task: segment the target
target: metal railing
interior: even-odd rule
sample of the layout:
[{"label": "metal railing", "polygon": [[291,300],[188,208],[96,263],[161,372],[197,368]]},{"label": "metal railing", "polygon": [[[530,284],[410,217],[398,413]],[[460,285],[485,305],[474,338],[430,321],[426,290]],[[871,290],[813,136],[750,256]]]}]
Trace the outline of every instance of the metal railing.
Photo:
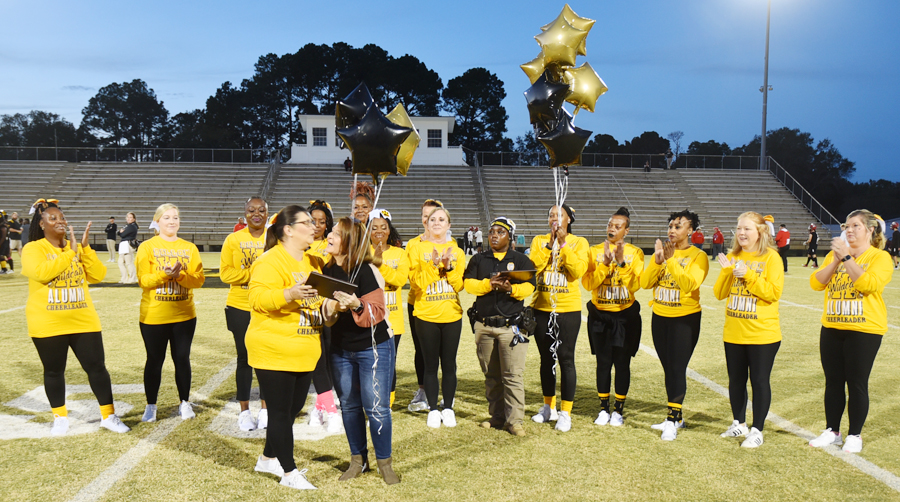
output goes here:
[{"label": "metal railing", "polygon": [[0,160],[9,161],[49,161],[72,162],[167,162],[190,163],[271,163],[279,149],[227,149],[205,148],[139,148],[99,147],[0,147]]},{"label": "metal railing", "polygon": [[[646,168],[657,169],[667,168],[665,154],[592,153],[583,153],[581,165],[586,166],[638,169]],[[466,163],[471,166],[495,165],[500,166],[549,166],[549,156],[543,151],[526,153],[518,152],[497,152],[475,151],[463,147]],[[675,158],[672,165],[673,168],[691,168],[759,171],[759,156],[688,155],[683,153]]]},{"label": "metal railing", "polygon": [[840,225],[841,222],[836,218],[798,182],[776,161],[770,157],[767,157],[767,165],[768,169],[803,206],[821,222],[827,225]]}]

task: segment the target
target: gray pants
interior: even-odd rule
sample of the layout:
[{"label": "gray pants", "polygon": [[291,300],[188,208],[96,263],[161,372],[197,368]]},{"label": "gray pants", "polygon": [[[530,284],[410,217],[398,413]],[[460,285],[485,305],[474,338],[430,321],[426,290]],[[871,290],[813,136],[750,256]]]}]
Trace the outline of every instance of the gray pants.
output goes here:
[{"label": "gray pants", "polygon": [[109,262],[116,262],[116,240],[107,239],[106,242],[109,254]]},{"label": "gray pants", "polygon": [[474,331],[477,355],[485,378],[486,396],[488,403],[491,420],[496,426],[519,424],[523,423],[525,408],[524,373],[528,344],[520,343],[514,347],[510,345],[514,335],[511,328],[507,327],[500,328],[488,327],[476,321]]}]

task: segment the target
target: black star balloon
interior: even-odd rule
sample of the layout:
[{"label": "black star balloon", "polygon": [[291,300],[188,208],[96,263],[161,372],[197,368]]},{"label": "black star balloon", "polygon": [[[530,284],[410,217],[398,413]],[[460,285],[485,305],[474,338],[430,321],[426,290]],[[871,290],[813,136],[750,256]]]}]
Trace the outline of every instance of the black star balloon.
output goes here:
[{"label": "black star balloon", "polygon": [[353,174],[370,174],[375,182],[380,174],[397,174],[397,154],[402,144],[413,131],[413,129],[392,123],[376,106],[370,106],[358,123],[349,127],[337,129],[337,133],[352,152]]},{"label": "black star balloon", "polygon": [[564,102],[569,91],[569,87],[567,84],[549,81],[546,71],[531,87],[524,92],[525,97],[529,111],[531,124],[542,124],[548,128],[553,127],[547,124],[547,122],[553,120],[558,116]]},{"label": "black star balloon", "polygon": [[364,82],[362,82],[342,100],[338,100],[336,104],[335,120],[337,128],[346,128],[357,124],[365,114],[369,108],[373,106],[374,102],[370,92]]},{"label": "black star balloon", "polygon": [[581,156],[584,147],[590,137],[592,132],[574,126],[570,115],[562,110],[555,128],[536,137],[547,150],[550,156],[550,167],[556,167],[566,165],[581,165]]}]

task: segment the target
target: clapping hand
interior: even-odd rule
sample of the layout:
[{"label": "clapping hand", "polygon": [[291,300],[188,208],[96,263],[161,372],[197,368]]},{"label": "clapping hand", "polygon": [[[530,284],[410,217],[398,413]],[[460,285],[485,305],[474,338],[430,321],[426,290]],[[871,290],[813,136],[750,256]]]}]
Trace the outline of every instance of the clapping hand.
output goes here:
[{"label": "clapping hand", "polygon": [[432,249],[431,258],[432,262],[436,267],[439,266],[441,259],[441,254],[437,251],[437,247]]},{"label": "clapping hand", "polygon": [[673,257],[675,252],[675,247],[673,242],[667,240],[663,244],[663,255],[664,261],[669,259]]},{"label": "clapping hand", "polygon": [[662,242],[660,239],[656,239],[654,252],[653,254],[655,263],[658,265],[662,265],[664,262],[664,247]]},{"label": "clapping hand", "polygon": [[624,242],[620,242],[617,246],[614,254],[614,258],[617,264],[624,262]]},{"label": "clapping hand", "polygon": [[71,250],[76,254],[75,260],[78,261],[80,258],[76,241],[74,235],[74,226],[68,226],[69,236],[69,242]]},{"label": "clapping hand", "polygon": [[444,269],[449,271],[453,268],[451,264],[453,257],[453,253],[451,248],[447,246],[440,257],[440,261],[443,265]]},{"label": "clapping hand", "polygon": [[834,254],[834,260],[837,261],[850,254],[850,249],[847,243],[839,237],[833,239],[831,244],[831,248]]},{"label": "clapping hand", "polygon": [[719,253],[717,256],[717,260],[721,267],[724,268],[735,267],[735,261],[733,258],[729,259],[724,253]]},{"label": "clapping hand", "polygon": [[170,278],[177,278],[184,267],[182,261],[177,261],[174,265],[166,266],[163,270],[166,275]]},{"label": "clapping hand", "polygon": [[89,221],[84,231],[81,242],[82,246],[82,248],[87,248],[89,244],[89,232],[92,225],[92,221]]},{"label": "clapping hand", "polygon": [[748,269],[745,262],[739,259],[735,264],[733,273],[734,277],[741,278],[745,277],[746,273],[747,273]]},{"label": "clapping hand", "polygon": [[609,242],[605,240],[604,244],[603,255],[603,261],[604,265],[608,266],[613,262],[614,256],[612,251],[609,246]]}]

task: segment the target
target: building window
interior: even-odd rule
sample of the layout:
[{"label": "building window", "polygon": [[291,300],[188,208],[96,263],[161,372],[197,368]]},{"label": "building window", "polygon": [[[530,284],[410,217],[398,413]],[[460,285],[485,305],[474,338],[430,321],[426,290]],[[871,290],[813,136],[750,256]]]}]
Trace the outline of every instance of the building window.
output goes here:
[{"label": "building window", "polygon": [[327,128],[312,128],[313,136],[313,146],[327,146]]},{"label": "building window", "polygon": [[439,129],[427,129],[427,148],[442,148],[442,131]]}]

